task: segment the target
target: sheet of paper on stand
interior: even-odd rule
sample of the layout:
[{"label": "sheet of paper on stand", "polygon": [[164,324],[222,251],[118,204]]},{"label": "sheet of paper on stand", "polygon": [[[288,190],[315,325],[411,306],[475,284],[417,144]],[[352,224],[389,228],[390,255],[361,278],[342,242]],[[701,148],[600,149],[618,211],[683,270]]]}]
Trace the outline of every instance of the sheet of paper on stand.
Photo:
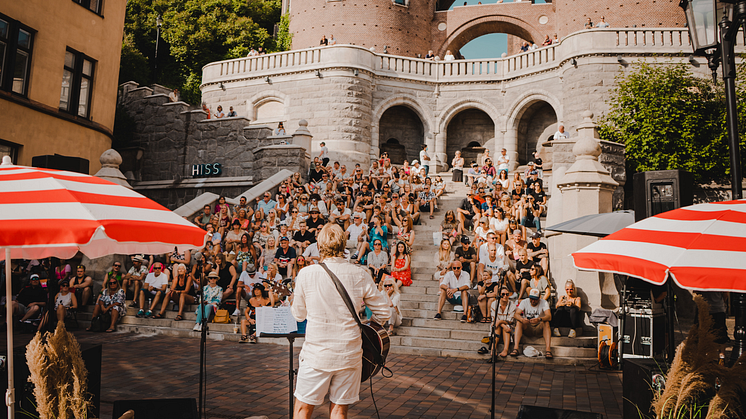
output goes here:
[{"label": "sheet of paper on stand", "polygon": [[292,316],[290,307],[281,307],[277,308],[265,307],[258,307],[256,310],[256,321],[257,335],[261,337],[261,333],[286,334],[297,331],[297,323],[293,316]]}]

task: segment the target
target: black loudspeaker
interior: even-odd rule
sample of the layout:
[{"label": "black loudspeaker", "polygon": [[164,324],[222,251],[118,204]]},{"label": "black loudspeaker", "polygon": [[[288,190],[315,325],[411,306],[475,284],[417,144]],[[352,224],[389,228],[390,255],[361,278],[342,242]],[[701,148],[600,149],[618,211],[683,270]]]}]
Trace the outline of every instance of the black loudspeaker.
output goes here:
[{"label": "black loudspeaker", "polygon": [[567,410],[525,405],[521,405],[516,419],[585,419],[603,419],[603,415],[598,413],[584,412]]},{"label": "black loudspeaker", "polygon": [[652,171],[637,173],[633,175],[635,220],[639,221],[648,217],[693,204],[693,178],[691,173],[681,170],[665,170],[663,171]]},{"label": "black loudspeaker", "polygon": [[644,419],[653,418],[654,416],[651,412],[651,405],[653,398],[654,392],[658,389],[662,390],[664,386],[665,363],[649,359],[627,359],[625,356],[623,368],[623,415],[624,419]]},{"label": "black loudspeaker", "polygon": [[89,160],[78,157],[72,157],[56,154],[52,155],[32,156],[32,166],[35,167],[69,171],[78,173],[89,174]]},{"label": "black loudspeaker", "polygon": [[655,314],[645,313],[646,310],[639,310],[640,312],[627,313],[624,323],[624,329],[622,337],[623,341],[623,351],[625,359],[632,358],[656,358],[663,359],[665,340],[666,316],[662,313]]},{"label": "black loudspeaker", "polygon": [[136,419],[199,419],[199,414],[197,408],[197,403],[195,398],[185,398],[181,399],[156,399],[134,400],[120,400],[114,402],[112,419],[117,419],[126,412],[130,410],[134,410]]},{"label": "black loudspeaker", "polygon": [[[25,347],[20,347],[15,349],[14,354],[14,386],[16,393],[16,419],[21,418],[29,418],[21,411],[25,411],[37,417],[38,414],[34,406],[35,402],[35,398],[33,394],[33,385],[27,381],[30,374],[26,361]],[[88,390],[92,397],[91,401],[92,405],[89,413],[89,417],[100,417],[101,373],[102,345],[80,344],[82,355],[85,366],[88,371]],[[2,384],[1,388],[3,395],[7,389],[7,380],[2,378]],[[7,419],[7,409],[2,409],[3,412],[1,417]],[[7,369],[3,367],[0,371],[1,374],[7,376]]]}]

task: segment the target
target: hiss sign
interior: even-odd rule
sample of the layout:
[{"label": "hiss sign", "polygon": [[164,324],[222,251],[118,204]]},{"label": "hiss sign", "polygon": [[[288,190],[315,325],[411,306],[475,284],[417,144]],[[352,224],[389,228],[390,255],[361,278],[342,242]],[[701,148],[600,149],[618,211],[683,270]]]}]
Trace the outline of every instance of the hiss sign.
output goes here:
[{"label": "hiss sign", "polygon": [[218,176],[222,174],[222,167],[220,163],[209,163],[207,164],[195,164],[191,166],[192,171],[191,172],[193,177],[203,177]]}]

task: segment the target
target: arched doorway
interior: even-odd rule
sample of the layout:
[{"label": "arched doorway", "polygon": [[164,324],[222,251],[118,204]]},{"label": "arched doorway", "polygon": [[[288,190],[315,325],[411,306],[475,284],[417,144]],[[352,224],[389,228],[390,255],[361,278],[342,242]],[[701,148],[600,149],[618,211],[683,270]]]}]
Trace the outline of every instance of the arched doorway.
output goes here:
[{"label": "arched doorway", "polygon": [[442,57],[448,49],[455,55],[467,44],[473,40],[489,34],[506,34],[511,40],[521,40],[539,42],[543,39],[541,33],[529,23],[515,17],[502,15],[491,15],[477,18],[465,23],[451,33],[435,53]]},{"label": "arched doorway", "polygon": [[533,159],[533,153],[537,148],[537,144],[545,142],[546,130],[549,126],[557,123],[557,116],[555,110],[549,103],[539,100],[537,100],[528,105],[522,112],[517,124],[517,143],[518,163],[520,165],[526,164]]},{"label": "arched doorway", "polygon": [[[379,123],[379,146],[381,151],[385,151],[385,147],[390,146],[397,147],[398,161],[400,158],[402,164],[405,158],[410,162],[414,159],[418,159],[421,146],[425,143],[423,123],[419,117],[411,108],[401,105],[397,105],[386,110],[381,117]],[[393,153],[389,152],[392,162],[396,164]]]},{"label": "arched doorway", "polygon": [[392,164],[402,165],[404,161],[406,156],[406,149],[398,140],[394,138],[389,138],[385,143],[381,144],[380,149],[381,153],[386,152],[390,159]]},{"label": "arched doorway", "polygon": [[479,109],[471,108],[462,111],[457,114],[449,121],[446,132],[446,152],[449,157],[448,162],[450,165],[450,159],[454,156],[456,151],[461,151],[466,167],[473,161],[477,161],[477,155],[483,152],[488,141],[494,137],[495,127],[494,123],[488,114]]}]

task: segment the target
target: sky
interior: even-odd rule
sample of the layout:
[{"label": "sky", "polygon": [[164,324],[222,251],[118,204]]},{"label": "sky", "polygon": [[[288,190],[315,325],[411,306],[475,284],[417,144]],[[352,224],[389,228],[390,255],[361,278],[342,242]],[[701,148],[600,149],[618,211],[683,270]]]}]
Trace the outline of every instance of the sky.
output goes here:
[{"label": "sky", "polygon": [[[500,57],[503,52],[507,52],[507,34],[495,34],[484,35],[471,41],[461,48],[461,54],[467,59],[472,59],[495,58]],[[463,0],[456,0],[451,7],[451,9],[455,6],[463,6]],[[467,5],[477,5],[480,0],[466,0]],[[498,0],[481,0],[482,4],[487,4],[496,3]],[[535,0],[535,3],[545,3],[545,0]],[[512,0],[504,0],[505,3],[512,2]]]}]

